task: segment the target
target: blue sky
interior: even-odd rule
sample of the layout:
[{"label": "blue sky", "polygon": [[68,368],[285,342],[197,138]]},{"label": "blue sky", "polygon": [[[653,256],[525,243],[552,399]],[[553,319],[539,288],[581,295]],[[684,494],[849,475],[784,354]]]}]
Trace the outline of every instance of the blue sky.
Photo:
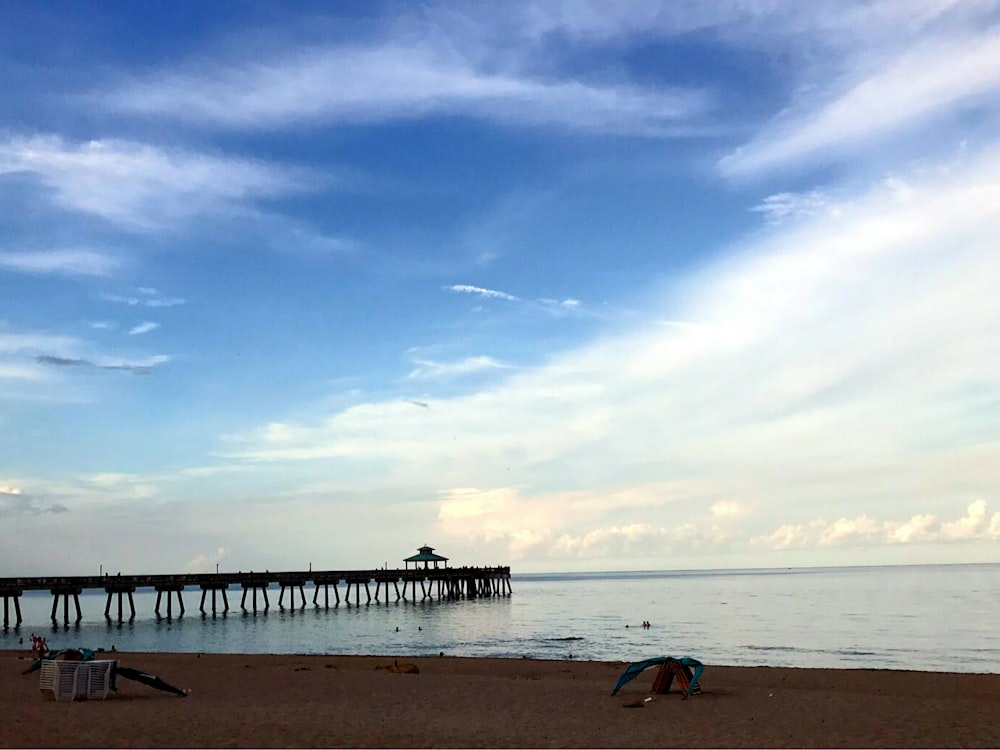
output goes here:
[{"label": "blue sky", "polygon": [[1000,9],[995,2],[637,2],[383,3],[0,3],[0,429],[0,566],[8,575],[132,571],[370,567],[397,562],[425,541],[459,564],[508,562],[521,571],[997,561],[1000,547],[1000,252]]}]

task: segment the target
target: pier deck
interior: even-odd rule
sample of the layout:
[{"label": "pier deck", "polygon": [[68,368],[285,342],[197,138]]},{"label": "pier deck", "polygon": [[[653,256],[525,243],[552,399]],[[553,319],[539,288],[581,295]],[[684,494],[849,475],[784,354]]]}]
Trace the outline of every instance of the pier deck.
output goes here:
[{"label": "pier deck", "polygon": [[[165,574],[147,574],[0,578],[0,596],[3,600],[3,629],[10,628],[10,604],[15,608],[15,628],[21,624],[20,597],[27,591],[48,590],[53,596],[51,619],[57,623],[60,599],[63,605],[63,622],[70,624],[70,597],[74,605],[75,623],[83,618],[78,596],[85,590],[104,590],[108,596],[104,616],[110,620],[113,598],[117,595],[117,620],[124,620],[124,597],[128,598],[130,619],[135,617],[133,594],[138,589],[151,588],[157,592],[155,613],[161,615],[162,596],[166,593],[166,617],[173,618],[173,600],[176,595],[180,615],[186,612],[181,594],[187,587],[197,587],[202,591],[200,610],[204,615],[207,595],[211,593],[211,613],[218,613],[217,600],[221,598],[226,613],[229,609],[227,592],[231,586],[242,589],[241,609],[257,614],[259,594],[265,611],[271,606],[267,593],[271,585],[281,586],[278,604],[283,609],[286,590],[290,595],[290,608],[295,608],[297,592],[301,609],[306,606],[305,585],[314,584],[313,604],[318,607],[320,590],[324,592],[324,607],[330,607],[329,595],[332,587],[335,607],[341,603],[340,584],[345,582],[344,604],[350,605],[353,586],[355,605],[360,605],[363,586],[367,605],[373,600],[370,583],[376,583],[374,600],[380,602],[380,593],[388,602],[392,583],[395,600],[407,600],[408,587],[414,600],[427,598],[450,599],[503,596],[511,593],[509,566],[451,568],[295,571],[265,571]],[[246,604],[250,594],[250,609]]]}]

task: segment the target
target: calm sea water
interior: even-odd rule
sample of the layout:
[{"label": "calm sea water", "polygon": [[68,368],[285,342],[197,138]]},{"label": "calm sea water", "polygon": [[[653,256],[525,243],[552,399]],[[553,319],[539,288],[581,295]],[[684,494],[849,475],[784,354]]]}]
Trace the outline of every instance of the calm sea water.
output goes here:
[{"label": "calm sea water", "polygon": [[[78,625],[54,627],[49,618],[52,596],[42,591],[22,597],[23,625],[0,635],[0,648],[18,648],[18,638],[37,632],[45,635],[51,648],[86,646],[135,651],[421,655],[451,655],[635,661],[657,655],[689,655],[711,664],[852,668],[865,667],[920,670],[1000,673],[1000,564],[968,565],[723,571],[513,575],[511,596],[467,601],[433,601],[313,608],[310,588],[306,609],[278,611],[276,590],[269,613],[243,614],[238,608],[241,591],[230,591],[230,604],[237,608],[226,616],[202,616],[198,610],[200,591],[185,592],[186,615],[168,620],[154,616],[155,593],[136,592],[137,617],[133,622],[109,623],[103,617],[105,593],[81,595],[84,620]],[[644,619],[653,625],[647,630],[639,626]]]}]

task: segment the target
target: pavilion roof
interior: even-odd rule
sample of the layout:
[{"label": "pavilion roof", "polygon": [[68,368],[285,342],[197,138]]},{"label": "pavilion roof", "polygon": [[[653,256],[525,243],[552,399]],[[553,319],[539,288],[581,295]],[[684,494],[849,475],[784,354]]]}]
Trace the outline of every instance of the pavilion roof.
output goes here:
[{"label": "pavilion roof", "polygon": [[418,553],[407,558],[403,562],[441,561],[447,561],[448,558],[435,554],[433,548],[425,545],[419,548]]}]

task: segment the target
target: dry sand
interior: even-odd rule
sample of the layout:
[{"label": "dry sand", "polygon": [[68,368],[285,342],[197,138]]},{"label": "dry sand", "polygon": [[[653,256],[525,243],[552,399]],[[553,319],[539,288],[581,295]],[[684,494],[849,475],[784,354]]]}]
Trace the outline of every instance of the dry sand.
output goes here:
[{"label": "dry sand", "polygon": [[[20,674],[32,661],[21,652],[0,651],[0,742],[3,747],[815,747],[1000,747],[1000,676],[868,670],[834,670],[708,666],[702,681],[704,692],[685,701],[677,692],[655,696],[640,709],[624,706],[648,697],[655,671],[650,669],[612,697],[610,693],[624,663],[450,658],[258,655],[116,654],[122,664],[152,673],[192,693],[183,699],[119,678],[119,691],[106,701],[56,702],[39,693],[39,674]],[[375,668],[392,662],[417,664],[420,674],[394,674]]]}]

